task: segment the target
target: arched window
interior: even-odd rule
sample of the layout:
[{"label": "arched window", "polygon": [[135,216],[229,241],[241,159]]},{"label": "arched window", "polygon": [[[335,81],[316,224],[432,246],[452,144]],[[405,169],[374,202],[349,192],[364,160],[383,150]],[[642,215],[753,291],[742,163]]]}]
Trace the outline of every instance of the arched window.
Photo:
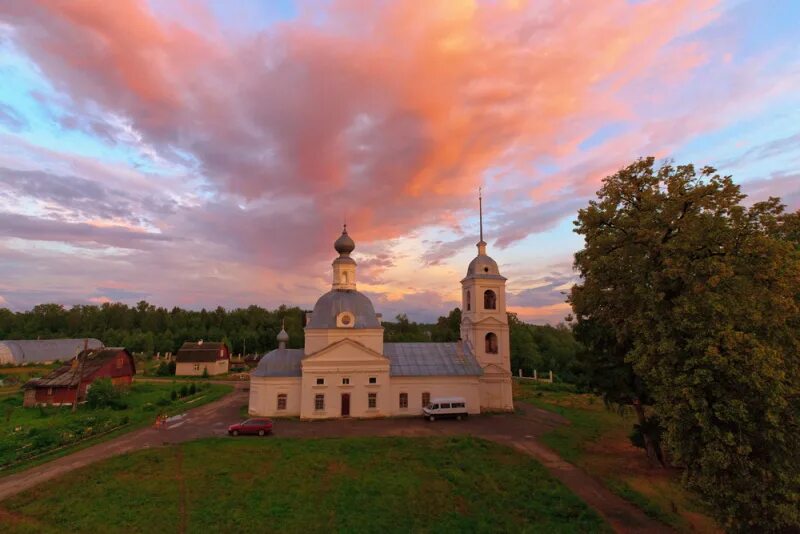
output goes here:
[{"label": "arched window", "polygon": [[470,311],[471,309],[471,294],[469,290],[467,290],[466,293],[466,306],[465,304],[466,311]]},{"label": "arched window", "polygon": [[343,274],[343,282],[344,284],[348,284],[348,274],[349,273],[345,272]]},{"label": "arched window", "polygon": [[496,309],[496,294],[491,290],[486,290],[484,294],[484,309],[488,309],[492,310]]},{"label": "arched window", "polygon": [[485,352],[489,354],[498,354],[498,340],[496,334],[492,333],[487,333],[485,337]]}]

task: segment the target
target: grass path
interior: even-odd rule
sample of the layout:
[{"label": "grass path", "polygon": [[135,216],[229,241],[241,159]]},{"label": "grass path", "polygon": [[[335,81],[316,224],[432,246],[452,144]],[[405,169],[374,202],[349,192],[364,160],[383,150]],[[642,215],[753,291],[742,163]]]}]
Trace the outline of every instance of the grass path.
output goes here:
[{"label": "grass path", "polygon": [[538,438],[562,458],[601,480],[608,489],[640,508],[649,516],[682,531],[706,533],[715,533],[720,531],[712,519],[703,513],[703,507],[699,500],[679,484],[679,471],[651,466],[642,451],[632,446],[627,438],[636,419],[632,414],[620,413],[607,409],[600,399],[592,395],[579,394],[569,389],[531,383],[515,383],[515,397],[567,418],[571,424],[557,427]]}]

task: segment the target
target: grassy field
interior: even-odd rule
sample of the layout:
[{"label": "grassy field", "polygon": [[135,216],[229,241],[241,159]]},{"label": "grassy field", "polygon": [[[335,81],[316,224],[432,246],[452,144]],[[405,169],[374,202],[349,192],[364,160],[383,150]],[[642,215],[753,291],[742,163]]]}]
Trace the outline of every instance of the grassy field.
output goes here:
[{"label": "grassy field", "polygon": [[541,533],[610,532],[598,516],[529,457],[501,445],[466,437],[437,438],[247,439],[209,439],[118,457],[76,472],[0,503],[0,517],[8,526],[5,532],[236,532],[286,531],[291,532],[534,532]]},{"label": "grassy field", "polygon": [[640,507],[649,515],[683,531],[702,532],[719,532],[712,519],[702,513],[702,505],[679,484],[679,472],[654,467],[649,464],[643,451],[631,445],[628,437],[636,418],[632,413],[620,413],[607,409],[601,399],[593,395],[579,394],[567,385],[537,384],[533,382],[514,383],[514,399],[525,401],[561,415],[570,420],[570,425],[561,426],[542,436],[541,440],[565,459],[601,479],[609,489]]},{"label": "grassy field", "polygon": [[0,399],[0,476],[10,471],[26,467],[30,461],[41,461],[41,455],[57,450],[61,455],[74,447],[96,442],[112,433],[116,435],[122,431],[128,431],[154,422],[157,414],[162,413],[173,414],[217,399],[230,391],[230,386],[203,383],[195,394],[173,400],[170,394],[173,389],[179,390],[182,384],[134,383],[124,398],[128,408],[121,410],[114,410],[110,408],[92,409],[85,405],[80,406],[74,414],[69,407],[46,407],[26,408],[22,407],[22,393],[18,392]]}]

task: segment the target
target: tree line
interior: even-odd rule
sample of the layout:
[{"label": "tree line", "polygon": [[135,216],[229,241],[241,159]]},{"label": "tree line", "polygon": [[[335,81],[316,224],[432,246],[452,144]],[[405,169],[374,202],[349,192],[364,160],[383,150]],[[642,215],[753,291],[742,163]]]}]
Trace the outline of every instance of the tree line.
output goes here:
[{"label": "tree line", "polygon": [[[263,354],[277,347],[276,337],[283,323],[290,336],[289,348],[304,347],[304,319],[306,311],[296,307],[281,306],[272,311],[258,306],[228,310],[222,308],[194,311],[175,307],[170,310],[141,301],[134,306],[118,303],[104,303],[100,305],[78,305],[68,308],[58,304],[40,304],[27,311],[13,313],[7,309],[0,309],[0,339],[98,338],[107,346],[124,346],[131,352],[148,354],[176,352],[185,341],[226,341],[234,354]],[[530,325],[521,321],[513,314],[509,314],[512,367],[515,373],[520,367],[528,377],[535,369],[542,371],[553,370],[560,379],[571,380],[578,347],[570,330],[564,324],[557,327]],[[455,308],[432,324],[413,322],[404,314],[398,315],[394,321],[383,321],[385,342],[451,342],[460,339],[461,309]]]},{"label": "tree line", "polygon": [[0,339],[98,338],[107,346],[122,346],[133,352],[149,354],[170,352],[175,353],[185,341],[226,341],[234,354],[261,354],[278,347],[276,337],[283,323],[290,336],[289,348],[301,348],[304,342],[303,329],[305,311],[297,307],[283,306],[270,310],[257,306],[229,310],[219,307],[213,310],[187,310],[177,307],[168,310],[140,300],[134,307],[121,303],[104,303],[100,305],[78,305],[67,308],[59,304],[40,304],[27,311],[15,312],[0,307]]}]

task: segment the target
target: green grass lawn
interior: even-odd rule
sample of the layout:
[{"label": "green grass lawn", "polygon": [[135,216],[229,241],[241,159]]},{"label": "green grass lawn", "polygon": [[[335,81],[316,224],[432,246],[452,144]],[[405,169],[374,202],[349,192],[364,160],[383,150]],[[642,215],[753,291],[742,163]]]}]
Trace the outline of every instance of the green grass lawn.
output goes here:
[{"label": "green grass lawn", "polygon": [[8,524],[7,532],[175,532],[268,532],[534,532],[539,533],[610,532],[600,518],[531,458],[505,446],[467,437],[395,438],[287,439],[209,439],[117,457],[78,471],[0,503],[0,515]]},{"label": "green grass lawn", "polygon": [[44,407],[26,408],[22,406],[22,392],[0,399],[0,476],[42,460],[41,455],[55,450],[60,454],[71,451],[75,447],[82,446],[119,433],[152,424],[159,413],[174,414],[217,399],[233,389],[229,386],[203,383],[197,393],[173,401],[170,394],[173,389],[179,390],[182,384],[134,383],[124,398],[128,409],[114,410],[110,408],[92,409],[82,404],[74,414],[69,407]]},{"label": "green grass lawn", "polygon": [[514,395],[516,400],[522,400],[561,415],[570,421],[569,425],[560,426],[542,436],[541,441],[565,459],[601,479],[608,488],[639,507],[649,515],[680,530],[698,532],[718,532],[714,522],[702,513],[703,509],[697,498],[680,486],[677,472],[650,466],[643,451],[632,446],[628,438],[636,417],[630,412],[620,412],[608,409],[599,397],[578,393],[568,384],[542,384],[514,381]]}]

